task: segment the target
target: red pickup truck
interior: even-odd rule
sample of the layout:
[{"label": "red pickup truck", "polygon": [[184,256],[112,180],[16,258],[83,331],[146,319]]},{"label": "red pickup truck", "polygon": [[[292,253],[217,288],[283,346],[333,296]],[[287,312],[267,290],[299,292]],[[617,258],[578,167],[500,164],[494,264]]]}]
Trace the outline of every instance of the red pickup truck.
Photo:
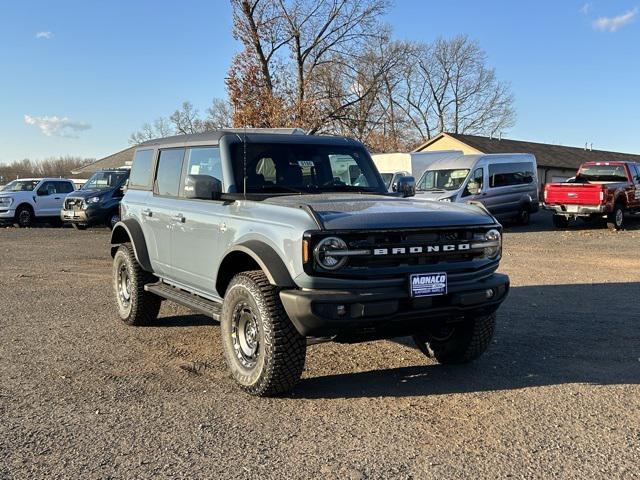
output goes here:
[{"label": "red pickup truck", "polygon": [[554,211],[553,220],[554,225],[558,228],[567,228],[570,219],[581,218],[587,221],[594,218],[606,218],[609,228],[618,230],[624,227],[626,213],[640,213],[640,164],[626,161],[614,162],[586,162],[579,169],[575,179],[565,183],[556,183],[546,184],[544,190],[544,201],[543,208]]}]

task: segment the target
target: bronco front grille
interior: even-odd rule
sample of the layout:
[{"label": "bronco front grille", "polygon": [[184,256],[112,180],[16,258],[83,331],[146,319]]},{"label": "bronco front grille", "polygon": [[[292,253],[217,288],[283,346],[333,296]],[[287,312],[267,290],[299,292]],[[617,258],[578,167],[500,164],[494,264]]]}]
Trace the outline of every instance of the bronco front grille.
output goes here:
[{"label": "bronco front grille", "polygon": [[343,231],[339,232],[310,232],[308,239],[312,251],[317,242],[326,236],[336,236],[345,241],[349,251],[360,251],[358,255],[349,256],[346,265],[339,269],[328,272],[316,265],[314,260],[305,265],[305,269],[309,275],[348,277],[367,279],[373,279],[405,276],[409,273],[416,273],[425,271],[446,271],[454,275],[458,273],[467,278],[475,272],[486,272],[488,266],[493,264],[497,267],[497,260],[484,258],[484,248],[478,248],[479,238],[490,229],[500,227],[484,227],[382,231],[358,232]]}]

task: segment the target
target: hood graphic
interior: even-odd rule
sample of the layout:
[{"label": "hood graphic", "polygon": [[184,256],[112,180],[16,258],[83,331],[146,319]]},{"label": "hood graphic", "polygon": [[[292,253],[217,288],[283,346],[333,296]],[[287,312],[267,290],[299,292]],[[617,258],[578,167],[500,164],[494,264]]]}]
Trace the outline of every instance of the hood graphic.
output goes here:
[{"label": "hood graphic", "polygon": [[354,195],[332,194],[325,195],[283,196],[269,198],[267,202],[278,205],[301,208],[310,207],[326,229],[335,230],[370,229],[425,228],[451,226],[488,225],[494,224],[495,220],[480,208],[470,205],[370,195]]}]

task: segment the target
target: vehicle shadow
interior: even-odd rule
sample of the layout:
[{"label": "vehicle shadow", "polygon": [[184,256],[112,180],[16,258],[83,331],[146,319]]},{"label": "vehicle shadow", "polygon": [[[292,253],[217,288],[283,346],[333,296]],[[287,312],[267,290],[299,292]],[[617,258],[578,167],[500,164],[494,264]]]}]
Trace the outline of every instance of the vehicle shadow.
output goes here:
[{"label": "vehicle shadow", "polygon": [[160,317],[145,327],[186,327],[205,326],[209,325],[214,326],[218,326],[219,322],[208,316],[202,314],[192,313],[193,314],[173,315],[162,317]]},{"label": "vehicle shadow", "polygon": [[[565,231],[582,231],[586,230],[603,231],[607,231],[606,223],[604,219],[597,219],[589,221],[577,220],[571,221],[566,229],[559,229],[554,227],[552,218],[553,216],[552,212],[542,209],[538,212],[531,215],[530,225],[522,226],[512,222],[507,222],[503,223],[504,231],[507,234],[518,233],[537,232],[556,231],[560,232]],[[627,215],[625,218],[625,230],[640,230],[640,215]]]},{"label": "vehicle shadow", "polygon": [[[630,308],[634,299],[640,298],[640,283],[620,283],[616,284],[590,284],[513,287],[509,297],[498,313],[498,325],[494,342],[484,356],[471,364],[456,366],[442,366],[425,359],[425,364],[393,369],[337,374],[304,379],[294,393],[295,397],[312,398],[401,397],[518,389],[530,387],[580,383],[603,385],[640,383],[640,316],[638,309]],[[396,339],[402,345],[412,345],[405,339]]]}]

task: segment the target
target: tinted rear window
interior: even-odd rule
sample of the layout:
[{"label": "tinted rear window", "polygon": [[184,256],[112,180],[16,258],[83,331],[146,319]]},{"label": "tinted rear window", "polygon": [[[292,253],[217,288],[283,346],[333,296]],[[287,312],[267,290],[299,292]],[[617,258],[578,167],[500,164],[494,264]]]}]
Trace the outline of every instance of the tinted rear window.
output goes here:
[{"label": "tinted rear window", "polygon": [[533,183],[534,179],[534,168],[533,163],[525,162],[519,163],[511,163],[493,164],[489,165],[490,187],[499,187],[520,185]]},{"label": "tinted rear window", "polygon": [[154,149],[147,149],[145,150],[138,150],[135,155],[132,166],[129,183],[129,188],[140,189],[150,189],[152,182],[151,175]]}]

